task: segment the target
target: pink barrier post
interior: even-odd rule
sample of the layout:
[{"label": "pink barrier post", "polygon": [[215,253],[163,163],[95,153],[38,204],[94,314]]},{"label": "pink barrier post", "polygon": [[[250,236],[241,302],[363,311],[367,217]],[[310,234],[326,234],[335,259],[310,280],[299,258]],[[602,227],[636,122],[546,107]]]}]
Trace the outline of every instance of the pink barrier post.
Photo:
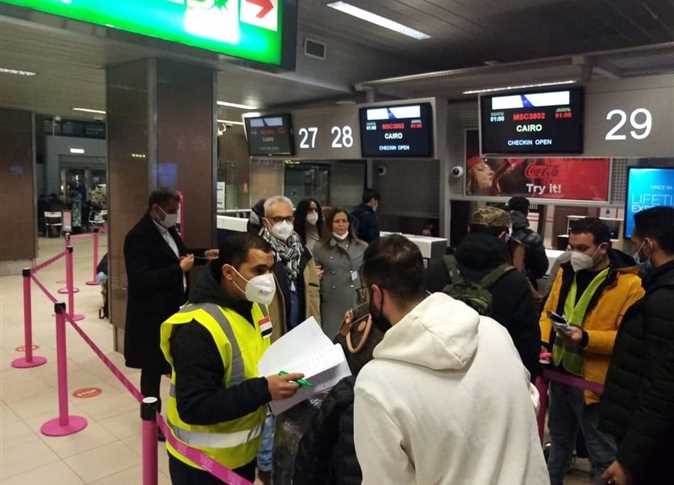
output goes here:
[{"label": "pink barrier post", "polygon": [[56,303],[54,307],[56,318],[57,373],[58,383],[59,416],[43,424],[40,431],[45,435],[50,436],[65,436],[77,433],[85,428],[88,424],[86,419],[81,416],[69,416],[68,403],[67,364],[66,345],[66,309],[64,303]]},{"label": "pink barrier post", "polygon": [[92,279],[86,282],[86,285],[93,286],[97,285],[97,274],[96,270],[98,265],[99,257],[99,241],[98,228],[95,228],[93,234],[93,262]]},{"label": "pink barrier post", "polygon": [[31,289],[31,268],[24,268],[22,273],[23,279],[24,324],[24,357],[16,359],[11,363],[12,367],[17,368],[30,368],[40,366],[46,363],[47,358],[33,355],[32,340],[32,312]]},{"label": "pink barrier post", "polygon": [[[73,245],[68,245],[66,249],[66,287],[70,290],[74,290],[74,283],[73,250]],[[70,319],[74,321],[79,321],[85,319],[84,315],[76,314],[75,311],[74,291],[68,291],[68,314]]]},{"label": "pink barrier post", "polygon": [[[71,246],[71,237],[70,233],[65,233],[64,238],[65,250],[67,251],[69,246]],[[66,286],[59,289],[58,288],[58,293],[61,294],[69,294],[71,291],[69,287],[68,288],[67,279],[66,282]],[[78,293],[80,290],[73,285],[72,290],[73,293]],[[70,301],[69,303],[69,308],[73,308],[70,305]],[[67,268],[66,266],[66,270],[67,272]]]},{"label": "pink barrier post", "polygon": [[158,407],[158,397],[145,397],[142,402],[141,407],[142,429],[142,442],[143,440],[142,455],[143,460],[142,469],[143,478],[142,485],[157,485],[158,481],[158,457],[157,453],[158,441],[158,428],[156,418]]}]

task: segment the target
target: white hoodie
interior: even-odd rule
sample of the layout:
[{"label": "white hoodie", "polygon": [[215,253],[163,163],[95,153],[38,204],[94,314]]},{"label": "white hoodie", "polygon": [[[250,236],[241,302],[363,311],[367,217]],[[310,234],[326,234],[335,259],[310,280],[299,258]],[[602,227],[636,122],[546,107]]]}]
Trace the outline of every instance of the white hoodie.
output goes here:
[{"label": "white hoodie", "polygon": [[537,431],[536,417],[529,392],[528,375],[506,330],[492,319],[480,316],[465,304],[442,293],[435,293],[427,298],[389,331],[374,352],[374,360],[362,369],[356,383],[355,412],[355,445],[365,485],[547,485],[549,479]]}]

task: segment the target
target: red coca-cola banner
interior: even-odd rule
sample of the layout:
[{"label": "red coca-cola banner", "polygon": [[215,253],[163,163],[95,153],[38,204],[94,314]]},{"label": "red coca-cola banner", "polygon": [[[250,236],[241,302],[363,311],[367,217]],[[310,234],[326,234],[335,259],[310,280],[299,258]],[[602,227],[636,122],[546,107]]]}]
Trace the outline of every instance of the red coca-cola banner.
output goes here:
[{"label": "red coca-cola banner", "polygon": [[481,158],[479,152],[479,137],[478,130],[467,130],[465,149],[466,171],[466,195],[495,196],[511,196],[520,195],[533,198],[587,201],[609,201],[610,159],[603,158]]}]

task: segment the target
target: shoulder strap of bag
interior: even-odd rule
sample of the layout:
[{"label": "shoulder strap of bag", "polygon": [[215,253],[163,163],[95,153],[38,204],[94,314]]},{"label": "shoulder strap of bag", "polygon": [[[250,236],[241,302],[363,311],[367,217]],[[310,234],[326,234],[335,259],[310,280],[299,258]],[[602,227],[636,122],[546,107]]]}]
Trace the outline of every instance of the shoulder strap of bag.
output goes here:
[{"label": "shoulder strap of bag", "polygon": [[489,290],[492,286],[498,282],[503,276],[512,271],[517,270],[514,266],[507,264],[502,264],[493,270],[482,278],[479,283],[482,287]]}]

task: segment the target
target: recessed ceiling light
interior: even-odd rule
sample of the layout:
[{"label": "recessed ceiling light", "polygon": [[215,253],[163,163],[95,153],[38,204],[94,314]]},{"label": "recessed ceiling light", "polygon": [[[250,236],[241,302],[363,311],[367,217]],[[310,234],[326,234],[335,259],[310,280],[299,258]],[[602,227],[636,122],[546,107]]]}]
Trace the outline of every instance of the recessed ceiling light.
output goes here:
[{"label": "recessed ceiling light", "polygon": [[418,40],[423,40],[430,39],[431,36],[387,18],[342,1],[328,3],[327,6],[346,14],[356,17],[360,19],[388,29]]},{"label": "recessed ceiling light", "polygon": [[549,82],[544,83],[528,84],[511,86],[507,86],[495,88],[489,88],[465,91],[464,90],[463,95],[480,94],[503,91],[507,91],[519,89],[524,89],[555,86],[573,84],[577,82],[574,80],[567,80],[563,81]]},{"label": "recessed ceiling light", "polygon": [[32,71],[21,70],[2,67],[0,67],[0,73],[28,77],[32,77],[37,75],[37,73]]},{"label": "recessed ceiling light", "polygon": [[87,113],[100,114],[105,115],[106,111],[105,110],[93,109],[87,108],[75,107],[74,106],[73,111],[83,112]]},{"label": "recessed ceiling light", "polygon": [[218,106],[228,107],[246,110],[255,110],[260,108],[256,106],[247,105],[223,101],[217,101]]},{"label": "recessed ceiling light", "polygon": [[244,123],[239,121],[235,121],[219,119],[218,118],[217,122],[222,124],[231,125],[238,125],[243,126],[244,124]]},{"label": "recessed ceiling light", "polygon": [[241,116],[244,118],[254,117],[258,117],[262,115],[260,112],[247,112],[249,113],[245,113]]},{"label": "recessed ceiling light", "polygon": [[72,148],[72,146],[69,150],[71,154],[85,154],[85,149],[83,148]]}]

